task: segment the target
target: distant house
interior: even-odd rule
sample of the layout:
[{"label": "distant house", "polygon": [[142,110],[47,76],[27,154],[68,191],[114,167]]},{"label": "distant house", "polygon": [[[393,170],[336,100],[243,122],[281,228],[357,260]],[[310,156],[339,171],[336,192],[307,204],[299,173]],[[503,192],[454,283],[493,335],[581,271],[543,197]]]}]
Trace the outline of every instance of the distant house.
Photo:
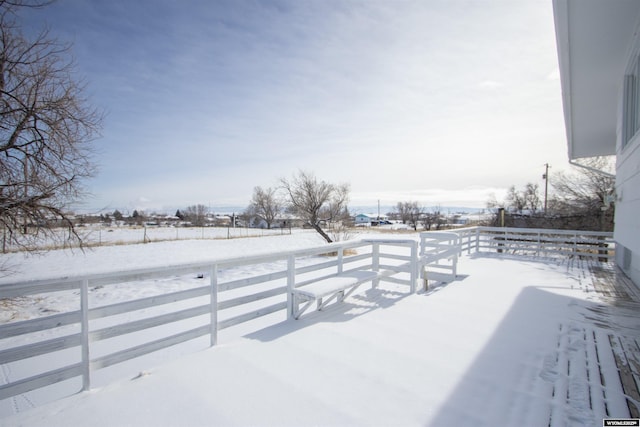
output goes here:
[{"label": "distant house", "polygon": [[354,224],[357,226],[370,226],[372,221],[372,219],[369,215],[365,214],[359,214],[354,217]]},{"label": "distant house", "polygon": [[229,215],[223,214],[215,214],[215,216],[214,217],[210,219],[213,224],[214,225],[220,227],[228,227],[232,225],[232,219]]},{"label": "distant house", "polygon": [[[271,225],[271,229],[284,228],[295,228],[304,227],[305,221],[299,218],[289,214],[283,213],[276,218]],[[265,220],[257,216],[251,216],[249,219],[249,227],[254,228],[267,228],[267,224]]]},{"label": "distant house", "polygon": [[[569,160],[574,161],[581,158],[610,155],[616,155],[615,222],[614,232],[616,263],[636,284],[640,285],[640,228],[637,223],[640,213],[640,1],[634,0],[604,1],[554,0],[553,4]],[[601,208],[606,209],[611,200],[605,200]]]},{"label": "distant house", "polygon": [[388,215],[366,214],[359,214],[354,217],[354,223],[356,226],[371,225],[378,225],[382,222],[388,222]]}]

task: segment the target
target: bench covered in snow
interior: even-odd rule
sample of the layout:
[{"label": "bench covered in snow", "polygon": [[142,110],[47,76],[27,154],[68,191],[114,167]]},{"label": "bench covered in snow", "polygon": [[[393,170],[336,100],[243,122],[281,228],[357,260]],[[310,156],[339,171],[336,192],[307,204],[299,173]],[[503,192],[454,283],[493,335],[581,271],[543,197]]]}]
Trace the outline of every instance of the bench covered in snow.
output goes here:
[{"label": "bench covered in snow", "polygon": [[[298,319],[315,301],[317,304],[317,310],[321,310],[334,300],[341,302],[350,295],[362,284],[379,278],[379,272],[368,270],[354,270],[318,280],[301,287],[292,289],[293,309],[293,318]],[[304,304],[301,309],[300,304]]]}]

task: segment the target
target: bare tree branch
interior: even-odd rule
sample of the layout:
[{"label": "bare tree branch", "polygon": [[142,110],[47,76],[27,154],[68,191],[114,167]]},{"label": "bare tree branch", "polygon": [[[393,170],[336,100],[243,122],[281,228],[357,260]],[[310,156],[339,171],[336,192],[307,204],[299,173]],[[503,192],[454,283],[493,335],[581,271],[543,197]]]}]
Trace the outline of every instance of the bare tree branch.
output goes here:
[{"label": "bare tree branch", "polygon": [[278,196],[276,188],[267,188],[266,190],[259,186],[254,188],[252,199],[246,213],[249,215],[254,215],[261,219],[267,224],[269,230],[282,211],[282,202]]},{"label": "bare tree branch", "polygon": [[79,239],[65,211],[84,195],[83,181],[95,174],[91,144],[101,130],[102,114],[88,103],[83,94],[84,86],[73,78],[74,65],[70,53],[70,46],[59,42],[51,37],[47,28],[30,41],[24,37],[17,22],[17,13],[21,7],[39,8],[48,5],[49,1],[0,0],[0,222],[14,244],[25,247],[29,245],[28,232],[52,234],[48,225],[61,222],[71,228],[70,237]]},{"label": "bare tree branch", "polygon": [[349,196],[349,184],[343,184],[337,185],[318,180],[312,173],[301,171],[290,180],[280,179],[281,186],[287,196],[290,210],[300,216],[320,234],[330,244],[333,240],[321,229],[321,221],[334,221],[345,214]]}]

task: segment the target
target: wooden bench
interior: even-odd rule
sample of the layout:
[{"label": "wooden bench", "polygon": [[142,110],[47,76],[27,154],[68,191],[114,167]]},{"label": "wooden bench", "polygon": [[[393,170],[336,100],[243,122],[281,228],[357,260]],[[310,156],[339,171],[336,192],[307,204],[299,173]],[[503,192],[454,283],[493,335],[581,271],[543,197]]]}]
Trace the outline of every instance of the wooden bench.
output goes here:
[{"label": "wooden bench", "polygon": [[[298,319],[315,301],[317,304],[317,311],[321,310],[334,300],[341,302],[350,295],[362,284],[379,278],[378,272],[367,270],[355,270],[315,281],[301,287],[292,289],[292,301],[293,318]],[[299,305],[305,303],[301,309]]]}]

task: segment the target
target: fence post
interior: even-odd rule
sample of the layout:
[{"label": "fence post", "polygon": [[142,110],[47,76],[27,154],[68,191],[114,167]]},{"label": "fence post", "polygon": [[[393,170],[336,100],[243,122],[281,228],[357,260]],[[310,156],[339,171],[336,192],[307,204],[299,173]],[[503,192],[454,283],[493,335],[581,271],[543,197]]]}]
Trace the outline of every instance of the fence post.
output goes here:
[{"label": "fence post", "polygon": [[457,276],[457,263],[459,258],[461,245],[462,245],[462,241],[459,235],[456,234],[456,237],[452,240],[449,242],[454,244],[453,245],[457,246],[457,251],[456,249],[455,254],[452,260],[453,265],[452,266],[452,280],[455,281]]},{"label": "fence post", "polygon": [[[467,235],[467,255],[471,255],[471,242],[473,241],[472,238],[473,235],[471,231],[469,231],[469,232]],[[475,232],[476,235],[479,232],[478,227],[476,227]]]},{"label": "fence post", "polygon": [[88,298],[88,279],[83,279],[81,285],[80,293],[81,307],[81,342],[82,364],[82,368],[83,372],[82,377],[82,390],[87,392],[90,388],[90,362],[89,339]]},{"label": "fence post", "polygon": [[216,263],[211,266],[210,277],[210,323],[210,346],[214,346],[217,344],[218,318],[217,320],[218,308],[218,267]]},{"label": "fence post", "polygon": [[293,292],[295,285],[295,255],[289,255],[287,259],[287,319],[292,319],[293,317],[294,309]]},{"label": "fence post", "polygon": [[608,262],[609,257],[608,259],[609,254],[607,245],[605,242],[605,237],[603,236],[598,236],[597,239],[599,241],[598,246],[599,247],[598,252],[599,258],[598,256],[598,261],[601,262]]},{"label": "fence post", "polygon": [[419,272],[418,246],[418,241],[411,242],[411,263],[410,282],[410,291],[412,294],[416,292],[416,289]]},{"label": "fence post", "polygon": [[[376,272],[378,272],[380,267],[380,244],[376,242],[375,241],[372,245],[372,270]],[[377,288],[379,284],[380,280],[378,279],[374,279],[372,283],[372,288]]]}]

